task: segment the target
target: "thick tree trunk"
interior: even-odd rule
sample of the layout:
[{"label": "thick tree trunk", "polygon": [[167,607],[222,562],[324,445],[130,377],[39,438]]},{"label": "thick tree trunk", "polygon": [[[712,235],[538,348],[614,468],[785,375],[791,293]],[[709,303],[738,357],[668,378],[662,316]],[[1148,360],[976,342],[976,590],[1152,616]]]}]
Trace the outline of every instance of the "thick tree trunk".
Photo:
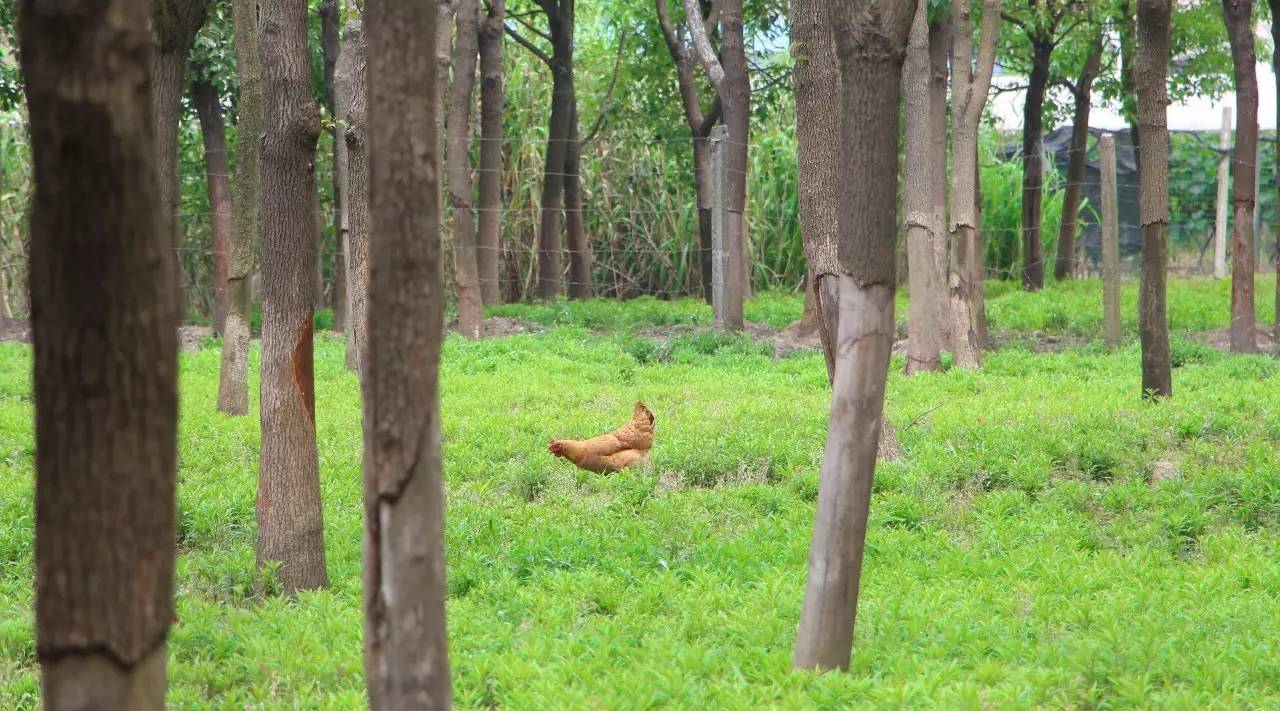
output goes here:
[{"label": "thick tree trunk", "polygon": [[369,153],[374,156],[370,210],[378,239],[372,250],[369,326],[372,332],[363,381],[365,409],[365,668],[372,709],[447,709],[452,704],[445,617],[444,503],[438,375],[444,312],[445,290],[434,151],[438,148],[435,74],[432,62],[437,15],[429,4],[382,0],[368,0],[369,74],[380,79],[369,94]]},{"label": "thick tree trunk", "polygon": [[1088,126],[1091,107],[1092,84],[1099,70],[1102,50],[1102,37],[1099,33],[1086,59],[1080,75],[1074,87],[1074,114],[1067,173],[1067,183],[1062,207],[1057,256],[1055,261],[1054,278],[1060,280],[1073,278],[1075,269],[1075,236],[1079,225],[1078,214],[1082,198],[1089,135]]},{"label": "thick tree trunk", "polygon": [[28,109],[35,186],[30,215],[30,292],[34,350],[35,452],[35,631],[44,709],[128,708],[146,711],[165,709],[166,641],[174,606],[178,292],[175,254],[158,184],[153,118],[150,111],[153,39],[147,28],[152,3],[145,0],[52,3],[23,0],[20,5],[20,58]]},{"label": "thick tree trunk", "polygon": [[1042,138],[1045,95],[1049,78],[1052,43],[1051,39],[1039,40],[1033,39],[1033,51],[1032,66],[1025,98],[1022,148],[1023,153],[1022,200],[1021,228],[1023,239],[1023,289],[1036,292],[1044,286],[1044,258],[1041,234],[1043,177],[1044,171]]},{"label": "thick tree trunk", "polygon": [[[1256,175],[1254,166],[1257,154],[1258,130],[1257,118],[1258,100],[1255,41],[1251,21],[1253,0],[1223,0],[1225,21],[1231,47],[1237,103],[1237,125],[1232,170],[1233,179],[1232,272],[1230,348],[1235,353],[1254,353],[1258,351],[1255,334],[1253,222],[1254,216]],[[1155,139],[1147,137],[1148,145]]]},{"label": "thick tree trunk", "polygon": [[905,143],[904,234],[908,255],[909,300],[908,345],[905,366],[906,374],[941,370],[941,334],[936,320],[938,313],[936,294],[942,278],[936,271],[934,248],[943,231],[943,217],[936,209],[936,156],[940,151],[945,158],[945,142],[935,143],[933,113],[938,109],[932,105],[932,72],[926,4],[918,7],[909,38],[903,80],[904,108],[906,130]]},{"label": "thick tree trunk", "polygon": [[482,16],[479,37],[480,71],[481,78],[480,119],[481,144],[479,152],[477,262],[483,302],[486,306],[501,303],[500,255],[502,212],[502,186],[505,96],[502,62],[505,10],[505,0],[489,0]]},{"label": "thick tree trunk", "polygon": [[581,157],[581,143],[579,135],[579,119],[575,97],[575,106],[570,120],[569,135],[565,161],[564,192],[566,223],[566,233],[570,263],[569,297],[573,299],[587,299],[592,296],[593,288],[591,272],[592,254],[589,240],[585,230],[583,200],[580,171]]},{"label": "thick tree trunk", "polygon": [[192,101],[195,105],[202,133],[208,199],[212,214],[212,259],[214,267],[214,308],[213,321],[215,334],[223,335],[227,310],[229,257],[233,209],[229,187],[229,165],[225,132],[219,96],[215,87],[207,81],[197,80],[191,85]]},{"label": "thick tree trunk", "polygon": [[227,283],[228,307],[224,329],[219,381],[218,410],[229,415],[245,415],[248,410],[248,364],[252,310],[251,278],[256,260],[255,252],[260,236],[260,139],[262,124],[262,101],[258,44],[257,0],[233,0],[234,35],[239,83],[234,212]]},{"label": "thick tree trunk", "polygon": [[952,163],[949,225],[951,248],[948,281],[951,309],[951,326],[949,332],[956,365],[963,368],[980,367],[985,338],[982,268],[983,260],[978,211],[979,170],[977,157],[978,125],[986,100],[995,58],[995,42],[999,33],[1000,0],[984,0],[981,37],[974,66],[972,11],[970,0],[956,0],[953,13],[954,37],[952,59],[952,102],[951,119]]},{"label": "thick tree trunk", "polygon": [[833,3],[829,10],[838,54],[842,91],[841,155],[843,168],[839,217],[840,317],[835,383],[804,602],[793,663],[800,668],[847,668],[850,658],[876,454],[890,352],[894,334],[893,309],[899,97],[903,57],[916,2],[870,4],[854,0]]},{"label": "thick tree trunk", "polygon": [[316,241],[314,157],[320,122],[309,79],[306,5],[286,0],[261,0],[260,7],[264,126],[261,157],[263,306],[262,310],[261,457],[257,504],[259,565],[278,564],[278,579],[285,593],[327,586],[316,438],[313,366],[314,268]]},{"label": "thick tree trunk", "polygon": [[476,241],[472,200],[472,174],[470,158],[471,114],[478,50],[478,0],[460,0],[455,16],[456,30],[453,58],[453,79],[451,84],[447,127],[448,139],[447,166],[448,188],[452,214],[457,304],[460,329],[465,338],[476,339],[480,337],[483,318],[483,300],[478,274]]},{"label": "thick tree trunk", "polygon": [[156,51],[152,54],[153,68],[151,109],[156,130],[155,134],[162,204],[165,210],[168,232],[176,243],[178,231],[181,193],[179,174],[178,145],[178,128],[181,116],[180,100],[189,56],[196,33],[205,22],[210,0],[152,0],[152,30],[155,37]]},{"label": "thick tree trunk", "polygon": [[1172,396],[1170,350],[1166,309],[1167,234],[1169,216],[1168,174],[1169,142],[1166,112],[1168,104],[1167,75],[1170,58],[1171,28],[1171,0],[1139,0],[1137,26],[1138,39],[1135,71],[1138,95],[1138,117],[1146,144],[1140,155],[1140,215],[1142,238],[1142,268],[1139,298],[1139,327],[1142,350],[1142,390],[1145,396]]},{"label": "thick tree trunk", "polygon": [[331,303],[334,316],[332,330],[345,333],[347,316],[346,255],[343,209],[343,179],[345,154],[343,130],[339,122],[343,114],[339,112],[337,69],[340,52],[341,7],[337,0],[322,0],[319,9],[321,20],[321,45],[325,75],[326,105],[332,124],[329,130],[333,143],[333,164],[332,175],[334,247],[333,258],[333,288]]},{"label": "thick tree trunk", "polygon": [[[834,382],[839,325],[838,236],[840,141],[840,115],[834,107],[840,107],[840,77],[836,67],[835,47],[825,6],[817,0],[791,0],[791,40],[805,58],[796,63],[793,72],[797,108],[796,119],[799,201],[802,238],[808,269],[806,309],[814,311],[830,384]],[[885,460],[897,459],[900,455],[897,439],[889,423],[882,418],[879,454]]]},{"label": "thick tree trunk", "polygon": [[347,23],[344,36],[346,52],[351,54],[351,90],[346,123],[347,165],[347,208],[349,253],[348,280],[350,311],[350,335],[347,352],[347,367],[356,370],[363,377],[368,340],[370,245],[370,204],[367,117],[368,109],[368,75],[365,44],[361,21],[355,20]]},{"label": "thick tree trunk", "polygon": [[742,330],[745,326],[740,306],[747,297],[749,268],[744,218],[746,205],[750,114],[750,87],[745,49],[743,19],[743,0],[724,0],[721,13],[723,78],[718,85],[718,94],[721,99],[724,121],[728,129],[726,152],[726,207],[724,239],[730,253],[730,265],[740,265],[728,275],[726,286],[726,300],[732,307],[726,310],[725,326],[731,330]]}]

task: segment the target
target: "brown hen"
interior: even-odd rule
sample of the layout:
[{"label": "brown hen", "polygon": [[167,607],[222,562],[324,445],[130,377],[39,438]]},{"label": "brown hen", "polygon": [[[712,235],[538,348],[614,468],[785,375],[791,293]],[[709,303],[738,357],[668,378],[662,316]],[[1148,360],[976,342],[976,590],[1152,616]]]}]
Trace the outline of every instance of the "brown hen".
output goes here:
[{"label": "brown hen", "polygon": [[585,440],[555,439],[550,440],[549,450],[553,455],[567,459],[580,468],[597,473],[611,473],[630,466],[647,466],[649,455],[654,439],[654,414],[641,402],[636,402],[632,420],[614,431]]}]

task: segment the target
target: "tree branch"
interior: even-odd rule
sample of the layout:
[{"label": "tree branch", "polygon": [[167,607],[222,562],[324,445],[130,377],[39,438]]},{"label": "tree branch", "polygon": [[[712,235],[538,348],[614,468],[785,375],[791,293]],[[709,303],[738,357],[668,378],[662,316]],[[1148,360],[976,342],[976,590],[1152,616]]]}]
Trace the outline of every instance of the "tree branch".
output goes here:
[{"label": "tree branch", "polygon": [[1001,0],[984,0],[980,30],[981,34],[976,67],[972,78],[973,84],[970,104],[966,106],[968,125],[976,126],[981,117],[982,109],[989,91],[996,57],[996,47],[1001,17]]},{"label": "tree branch", "polygon": [[528,40],[523,37],[512,27],[504,23],[504,29],[506,34],[545,63],[549,68],[552,64],[552,58]]},{"label": "tree branch", "polygon": [[527,14],[523,16],[519,15],[509,15],[509,17],[517,22],[527,30],[541,38],[549,43],[554,43],[551,35],[536,28],[525,19],[524,18],[528,16]]},{"label": "tree branch", "polygon": [[704,138],[709,135],[711,129],[721,118],[723,108],[719,94],[717,92],[711,107],[702,120],[696,127],[696,137],[700,138]]},{"label": "tree branch", "polygon": [[683,0],[686,15],[688,20],[687,24],[699,62],[707,72],[713,85],[718,91],[724,77],[724,70],[712,47],[705,27],[702,22],[697,21],[701,14],[698,0]]}]

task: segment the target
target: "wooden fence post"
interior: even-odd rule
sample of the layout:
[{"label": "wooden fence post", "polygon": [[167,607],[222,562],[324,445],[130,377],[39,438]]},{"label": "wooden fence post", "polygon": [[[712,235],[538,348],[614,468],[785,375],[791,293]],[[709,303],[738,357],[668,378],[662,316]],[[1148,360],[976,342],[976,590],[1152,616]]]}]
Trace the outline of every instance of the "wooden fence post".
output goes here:
[{"label": "wooden fence post", "polygon": [[1121,338],[1121,327],[1119,301],[1119,240],[1117,198],[1116,152],[1114,134],[1107,133],[1100,136],[1099,145],[1101,156],[1102,245],[1102,263],[1104,290],[1104,335],[1107,346],[1112,349],[1119,345]]},{"label": "wooden fence post", "polygon": [[1222,110],[1222,123],[1220,133],[1220,148],[1215,226],[1213,274],[1215,278],[1226,278],[1226,245],[1229,237],[1227,233],[1229,160],[1229,151],[1231,144],[1232,107],[1224,106]]}]

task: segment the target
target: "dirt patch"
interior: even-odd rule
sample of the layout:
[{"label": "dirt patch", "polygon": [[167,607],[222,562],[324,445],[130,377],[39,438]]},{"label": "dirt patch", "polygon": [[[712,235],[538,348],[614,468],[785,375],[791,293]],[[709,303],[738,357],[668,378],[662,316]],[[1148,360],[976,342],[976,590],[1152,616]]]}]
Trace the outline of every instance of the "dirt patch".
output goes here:
[{"label": "dirt patch", "polygon": [[31,332],[29,322],[25,320],[5,317],[0,317],[0,341],[14,341],[26,343],[31,343]]},{"label": "dirt patch", "polygon": [[182,326],[179,330],[179,339],[180,347],[183,352],[196,352],[200,351],[206,340],[213,336],[213,329],[208,326]]},{"label": "dirt patch", "polygon": [[[1230,352],[1230,339],[1229,328],[1221,328],[1196,333],[1191,336],[1217,350]],[[1276,343],[1273,325],[1258,322],[1255,328],[1256,340],[1260,352],[1265,354],[1276,353]]]},{"label": "dirt patch", "polygon": [[1056,334],[1040,332],[1023,333],[1019,332],[999,332],[991,335],[991,347],[994,351],[1004,347],[1018,345],[1036,353],[1057,353],[1082,347],[1094,340],[1083,336],[1064,334]]},{"label": "dirt patch", "polygon": [[1168,460],[1159,460],[1154,463],[1148,477],[1150,484],[1157,484],[1162,481],[1174,479],[1180,476],[1180,468],[1175,462]]},{"label": "dirt patch", "polygon": [[[481,338],[498,338],[521,334],[538,332],[544,330],[539,326],[515,319],[504,317],[491,317],[482,321]],[[450,320],[447,327],[450,332],[460,332],[459,321],[455,318]]]}]

